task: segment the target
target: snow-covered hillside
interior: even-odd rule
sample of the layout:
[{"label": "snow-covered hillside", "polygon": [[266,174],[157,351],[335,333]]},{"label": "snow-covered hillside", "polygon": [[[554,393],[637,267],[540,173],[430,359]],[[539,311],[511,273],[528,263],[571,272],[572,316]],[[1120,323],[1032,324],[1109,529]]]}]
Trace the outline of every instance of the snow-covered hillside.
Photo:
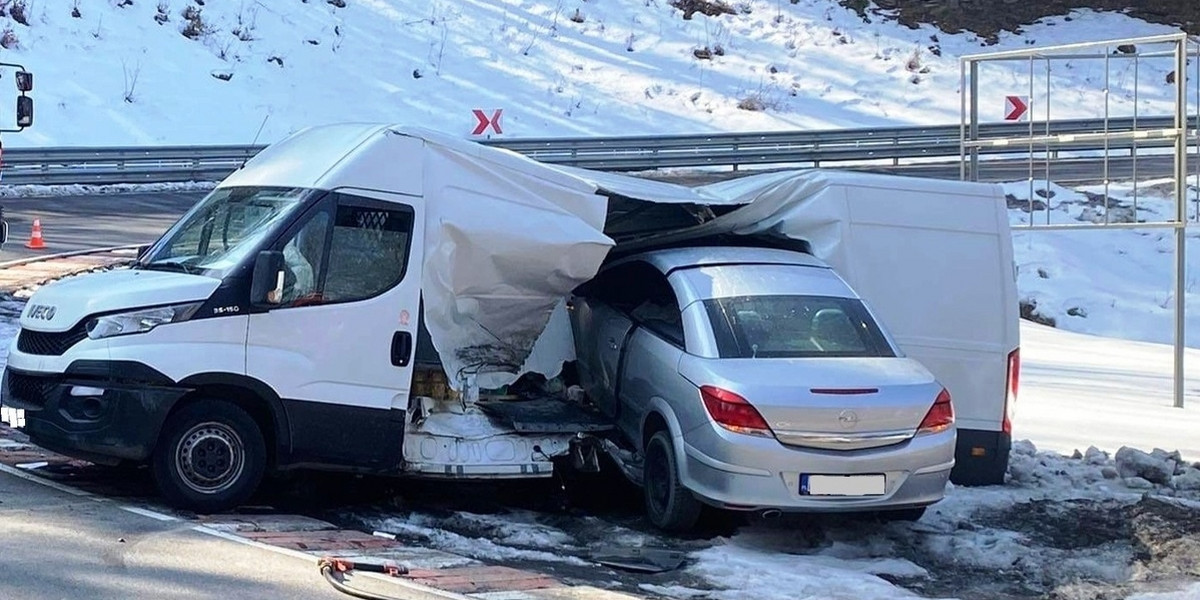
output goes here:
[{"label": "snow-covered hillside", "polygon": [[[1035,180],[1031,213],[1029,181],[1007,184],[1020,298],[1040,319],[1053,321],[1055,326],[1072,331],[1119,338],[1164,343],[1173,343],[1175,302],[1174,275],[1175,232],[1168,228],[1073,231],[1043,231],[1023,229],[1030,224],[1079,225],[1099,223],[1163,223],[1175,216],[1172,180],[1141,181],[1136,189],[1130,184],[1111,185],[1107,190],[1101,184],[1072,189]],[[1200,314],[1200,289],[1194,265],[1200,264],[1200,235],[1189,231],[1188,268],[1184,291],[1189,315]],[[1200,318],[1191,315],[1185,326],[1190,347],[1200,345]],[[1196,178],[1192,178],[1188,196],[1189,218],[1195,220]]]},{"label": "snow-covered hillside", "polygon": [[[4,139],[10,146],[249,143],[267,117],[260,141],[269,143],[298,128],[323,122],[353,120],[405,122],[468,135],[477,122],[471,109],[503,109],[504,136],[664,133],[947,123],[959,120],[959,56],[968,53],[1174,31],[1113,13],[1078,12],[1025,28],[1024,35],[1003,34],[998,45],[985,47],[974,34],[945,34],[929,26],[913,30],[875,15],[870,23],[831,0],[746,0],[729,3],[737,14],[685,16],[670,0],[160,0],[21,0],[23,15],[0,18],[0,30],[9,30],[0,60],[22,63],[37,74],[35,128]],[[1053,74],[1053,89],[1072,90],[1055,98],[1054,117],[1094,116],[1104,75],[1101,61],[1066,66]],[[1170,87],[1162,84],[1170,64],[1145,60],[1140,70],[1142,115],[1169,111]],[[993,118],[1000,119],[1003,95],[1027,89],[1025,64],[986,68],[984,89],[999,98],[983,108]],[[1133,82],[1128,64],[1113,67],[1112,114],[1129,114],[1132,98],[1120,92]]]}]

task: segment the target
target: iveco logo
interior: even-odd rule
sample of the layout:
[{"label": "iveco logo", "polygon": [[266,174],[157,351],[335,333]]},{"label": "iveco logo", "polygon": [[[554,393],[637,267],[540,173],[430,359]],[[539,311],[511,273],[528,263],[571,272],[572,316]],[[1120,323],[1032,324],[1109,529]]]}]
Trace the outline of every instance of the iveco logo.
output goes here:
[{"label": "iveco logo", "polygon": [[851,410],[845,410],[838,414],[838,421],[841,427],[845,429],[852,429],[857,425],[859,418],[855,412]]},{"label": "iveco logo", "polygon": [[28,315],[30,319],[52,320],[56,313],[56,307],[45,305],[32,305],[29,310]]}]

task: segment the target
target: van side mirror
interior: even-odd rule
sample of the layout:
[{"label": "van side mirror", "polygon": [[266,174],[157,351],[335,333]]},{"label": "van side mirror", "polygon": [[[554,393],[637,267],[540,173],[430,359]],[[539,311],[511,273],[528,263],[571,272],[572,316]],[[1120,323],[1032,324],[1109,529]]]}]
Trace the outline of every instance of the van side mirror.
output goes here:
[{"label": "van side mirror", "polygon": [[33,73],[25,70],[18,70],[15,75],[15,79],[18,91],[23,92],[21,93],[33,91]]},{"label": "van side mirror", "polygon": [[262,251],[256,258],[251,284],[251,294],[250,301],[252,305],[261,306],[277,306],[282,302],[284,283],[284,266],[283,253],[278,251]]},{"label": "van side mirror", "polygon": [[19,96],[17,99],[17,126],[21,128],[31,127],[33,123],[34,104],[32,98],[28,96]]}]

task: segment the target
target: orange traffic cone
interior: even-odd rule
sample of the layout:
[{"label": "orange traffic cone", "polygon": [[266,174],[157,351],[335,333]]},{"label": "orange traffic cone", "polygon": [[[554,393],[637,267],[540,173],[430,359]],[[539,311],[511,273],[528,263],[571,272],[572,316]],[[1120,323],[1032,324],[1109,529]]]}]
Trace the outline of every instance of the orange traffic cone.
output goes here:
[{"label": "orange traffic cone", "polygon": [[35,219],[30,239],[25,246],[30,249],[45,249],[46,247],[43,238],[40,219]]}]

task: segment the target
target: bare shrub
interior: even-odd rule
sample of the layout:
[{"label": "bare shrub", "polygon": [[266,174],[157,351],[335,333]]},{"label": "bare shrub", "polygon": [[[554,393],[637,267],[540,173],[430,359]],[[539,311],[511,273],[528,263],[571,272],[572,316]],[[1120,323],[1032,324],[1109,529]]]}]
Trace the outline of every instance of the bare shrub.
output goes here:
[{"label": "bare shrub", "polygon": [[160,1],[157,5],[156,9],[157,11],[154,19],[161,25],[170,21],[169,10],[169,3],[165,1]]},{"label": "bare shrub", "polygon": [[760,93],[753,93],[739,100],[737,108],[744,110],[757,112],[760,111],[764,111],[769,107]]},{"label": "bare shrub", "polygon": [[2,33],[0,33],[0,47],[11,50],[19,48],[19,39],[11,27],[9,27],[4,29]]},{"label": "bare shrub", "polygon": [[905,67],[907,71],[915,73],[922,70],[921,53],[922,49],[918,46],[909,57],[906,63]]},{"label": "bare shrub", "polygon": [[204,20],[201,9],[189,5],[181,14],[186,23],[181,30],[181,34],[190,39],[197,39],[216,32]]},{"label": "bare shrub", "polygon": [[123,98],[126,103],[134,103],[136,88],[140,72],[140,63],[138,63],[131,71],[123,60],[122,65],[124,80],[124,93]]},{"label": "bare shrub", "polygon": [[693,18],[694,14],[698,12],[706,16],[714,17],[724,14],[737,14],[737,11],[733,7],[723,0],[672,0],[670,3],[671,6],[683,12],[683,19],[690,20]]},{"label": "bare shrub", "polygon": [[82,18],[81,12],[79,8],[79,0],[74,0],[72,7],[71,16],[74,18]]},{"label": "bare shrub", "polygon": [[9,16],[16,22],[26,26],[30,25],[28,18],[28,8],[26,0],[13,0],[9,6]]}]

